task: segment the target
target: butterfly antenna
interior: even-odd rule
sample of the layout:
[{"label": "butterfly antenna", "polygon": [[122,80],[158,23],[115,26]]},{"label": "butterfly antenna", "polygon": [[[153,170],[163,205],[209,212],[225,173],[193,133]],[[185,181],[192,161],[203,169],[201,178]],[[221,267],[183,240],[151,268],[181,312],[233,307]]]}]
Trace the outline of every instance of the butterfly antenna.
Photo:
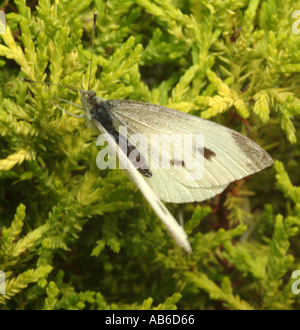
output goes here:
[{"label": "butterfly antenna", "polygon": [[90,73],[89,79],[88,90],[90,90],[90,84],[92,72],[92,66],[93,52],[94,40],[95,36],[96,24],[97,16],[97,12],[94,13],[94,18],[93,35],[92,39],[91,56]]},{"label": "butterfly antenna", "polygon": [[25,79],[22,79],[23,82],[34,83],[42,84],[47,85],[51,85],[64,88],[78,92],[79,90],[75,88],[64,86],[52,83],[47,82],[43,82],[35,81],[24,78]]},{"label": "butterfly antenna", "polygon": [[[76,118],[81,118],[86,116],[84,115],[75,115],[68,111],[62,108],[53,102],[52,101],[49,97],[49,99],[50,103],[57,108],[63,111]],[[72,103],[67,101],[69,103],[74,104]],[[58,100],[62,100],[64,99],[60,99]],[[65,101],[67,100],[63,100]]]}]

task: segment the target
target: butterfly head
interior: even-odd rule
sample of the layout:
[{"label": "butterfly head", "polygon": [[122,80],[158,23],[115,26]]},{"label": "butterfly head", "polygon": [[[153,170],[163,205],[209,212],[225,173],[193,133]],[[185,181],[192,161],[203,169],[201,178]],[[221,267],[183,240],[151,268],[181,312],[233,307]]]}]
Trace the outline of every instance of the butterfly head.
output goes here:
[{"label": "butterfly head", "polygon": [[95,102],[96,98],[96,92],[92,90],[87,90],[86,92],[83,87],[79,90],[81,97],[81,102],[84,107],[93,106]]}]

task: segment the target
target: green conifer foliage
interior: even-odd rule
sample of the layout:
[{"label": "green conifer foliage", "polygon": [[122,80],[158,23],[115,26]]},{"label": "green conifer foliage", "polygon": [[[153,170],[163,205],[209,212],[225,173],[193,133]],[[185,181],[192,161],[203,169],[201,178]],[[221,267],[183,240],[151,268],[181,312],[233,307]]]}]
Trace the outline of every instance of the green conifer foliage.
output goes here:
[{"label": "green conifer foliage", "polygon": [[[300,269],[299,227],[300,223],[300,163],[299,126],[300,102],[299,76],[300,70],[300,34],[294,34],[292,13],[300,8],[300,1],[286,0],[203,0],[79,0],[44,0],[34,1],[16,0],[12,2],[1,1],[0,9],[6,10],[6,32],[0,36],[0,269],[6,276],[6,294],[0,294],[0,309],[141,309],[169,310],[180,309],[298,309],[300,296],[292,292],[293,272]],[[121,170],[101,170],[95,165],[99,149],[96,145],[97,134],[86,126],[83,118],[74,118],[51,104],[49,98],[60,98],[80,105],[79,93],[55,86],[24,83],[23,78],[77,88],[82,85],[87,88],[90,73],[91,43],[94,9],[98,12],[91,79],[91,86],[98,96],[108,99],[127,99],[144,101],[162,105],[211,120],[233,129],[251,138],[268,151],[275,161],[274,166],[230,185],[223,193],[205,202],[189,204],[166,204],[176,218],[182,218],[193,249],[193,255],[185,254],[173,240],[136,187]],[[70,103],[54,101],[61,107],[77,115],[83,112]]]}]

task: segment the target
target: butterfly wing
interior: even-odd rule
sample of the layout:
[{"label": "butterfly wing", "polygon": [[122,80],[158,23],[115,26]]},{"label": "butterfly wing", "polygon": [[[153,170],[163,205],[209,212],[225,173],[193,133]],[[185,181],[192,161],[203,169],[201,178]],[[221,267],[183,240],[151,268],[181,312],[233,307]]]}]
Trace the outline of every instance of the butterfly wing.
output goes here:
[{"label": "butterfly wing", "polygon": [[[124,100],[109,100],[105,102],[116,130],[120,126],[126,126],[128,131],[128,137],[142,133],[145,138],[145,142],[150,141],[152,134],[159,134],[176,135],[184,139],[184,134],[190,134],[194,137],[198,134],[204,134],[204,151],[202,150],[204,157],[204,174],[201,179],[193,178],[193,173],[184,167],[180,171],[171,165],[169,169],[163,169],[160,163],[157,170],[152,169],[149,162],[149,166],[153,174],[152,178],[146,178],[147,182],[160,199],[169,202],[179,203],[186,202],[200,201],[210,198],[223,191],[229,183],[259,171],[273,164],[272,158],[257,144],[243,135],[221,125],[187,114],[161,106],[143,102]],[[149,153],[147,158],[152,160],[149,150],[143,150],[144,142],[139,148],[142,154]],[[195,162],[197,149],[193,141],[192,158]],[[163,148],[154,151],[161,156],[169,151]],[[173,163],[182,162],[183,159],[174,159]]]},{"label": "butterfly wing", "polygon": [[167,228],[169,232],[179,246],[184,248],[190,254],[192,251],[185,232],[183,228],[181,227],[168,210],[159,199],[147,183],[145,179],[128,160],[127,156],[122,150],[116,143],[114,139],[110,136],[102,125],[98,122],[94,120],[93,123],[103,135],[105,133],[105,137],[110,146],[118,157],[120,164],[124,168],[128,168],[124,171],[131,181],[133,181],[142,193],[160,219]]}]

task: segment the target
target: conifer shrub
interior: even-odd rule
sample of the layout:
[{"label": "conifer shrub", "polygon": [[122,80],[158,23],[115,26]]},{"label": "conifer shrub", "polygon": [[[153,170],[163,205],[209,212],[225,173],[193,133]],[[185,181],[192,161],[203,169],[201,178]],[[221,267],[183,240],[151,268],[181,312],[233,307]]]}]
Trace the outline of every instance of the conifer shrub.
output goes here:
[{"label": "conifer shrub", "polygon": [[[300,94],[299,85],[300,59],[300,37],[292,28],[295,21],[291,14],[300,8],[300,1],[284,0],[209,0],[120,0],[30,1],[18,0],[11,3],[2,0],[1,7],[6,12],[7,26],[0,39],[0,270],[5,277],[5,294],[0,294],[0,309],[236,309],[299,309],[299,296],[291,290],[296,279],[292,272],[300,270],[299,245],[300,208],[299,133]],[[97,134],[85,126],[84,119],[74,118],[51,104],[48,98],[61,98],[80,105],[79,93],[54,86],[24,83],[23,78],[78,88],[82,85],[87,88],[90,73],[91,43],[94,9],[98,13],[91,79],[92,88],[102,98],[138,100],[162,105],[216,122],[250,137],[267,151],[275,161],[273,166],[261,172],[233,183],[221,194],[205,202],[188,204],[167,204],[168,209],[177,219],[182,218],[194,252],[190,256],[177,246],[137,188],[121,170],[100,170],[96,165],[96,156],[100,149],[96,145]],[[57,101],[59,106],[77,115],[83,111],[68,103]]]}]

